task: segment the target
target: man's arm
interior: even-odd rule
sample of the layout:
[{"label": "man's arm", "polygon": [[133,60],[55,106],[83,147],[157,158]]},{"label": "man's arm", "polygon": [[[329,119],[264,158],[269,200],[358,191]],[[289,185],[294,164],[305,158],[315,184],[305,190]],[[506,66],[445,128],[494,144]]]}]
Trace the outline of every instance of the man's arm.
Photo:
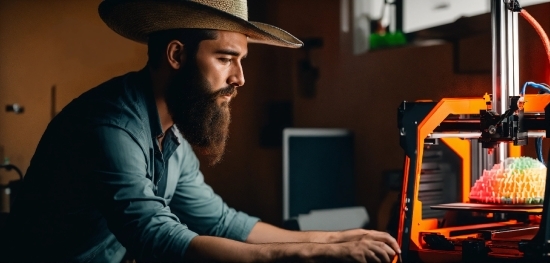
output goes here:
[{"label": "man's arm", "polygon": [[338,236],[339,236],[338,232],[307,231],[293,231],[282,229],[266,223],[262,222],[258,222],[253,228],[245,242],[258,244],[262,243],[285,242],[303,242],[326,243],[336,243],[340,241]]},{"label": "man's arm", "polygon": [[185,261],[198,262],[336,262],[391,262],[395,255],[394,251],[388,246],[382,242],[371,240],[364,240],[332,244],[314,243],[281,243],[259,244],[250,244],[217,237],[203,236],[197,236],[191,242],[185,254]]},{"label": "man's arm", "polygon": [[209,185],[205,183],[203,174],[199,170],[199,162],[190,145],[181,137],[182,144],[170,159],[169,172],[177,173],[179,177],[169,205],[172,212],[193,231],[201,235],[216,236],[239,241],[245,241],[254,225],[259,221],[259,219],[237,211],[226,204],[221,197],[217,195]]},{"label": "man's arm", "polygon": [[[253,218],[229,208],[212,190],[204,181],[203,175],[199,172],[199,164],[190,146],[185,141],[181,148],[183,152],[182,158],[171,159],[170,161],[181,161],[176,166],[180,168],[181,173],[174,194],[170,203],[171,210],[194,231],[206,236],[198,236],[193,238],[184,256],[187,260],[196,262],[223,261],[231,262],[270,261],[294,262],[299,261],[360,261],[370,260],[386,262],[396,254],[390,247],[383,242],[372,239],[363,238],[363,230],[358,230],[338,232],[295,232],[285,230],[260,222]],[[331,244],[328,242],[341,242]],[[247,241],[248,243],[238,242]]]},{"label": "man's arm", "polygon": [[387,233],[373,230],[357,229],[334,232],[310,231],[291,231],[279,228],[259,221],[254,227],[245,242],[252,243],[257,243],[290,242],[303,242],[326,243],[337,243],[351,241],[358,241],[362,239],[368,239],[382,242],[388,245],[397,253],[401,253],[399,246],[394,238]]}]

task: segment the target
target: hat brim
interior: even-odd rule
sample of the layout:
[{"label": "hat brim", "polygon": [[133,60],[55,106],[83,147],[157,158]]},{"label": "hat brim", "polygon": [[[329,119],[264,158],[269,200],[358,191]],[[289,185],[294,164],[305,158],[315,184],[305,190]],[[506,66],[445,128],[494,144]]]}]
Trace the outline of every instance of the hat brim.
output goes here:
[{"label": "hat brim", "polygon": [[293,48],[300,48],[304,43],[286,31],[271,25],[258,22],[251,22],[217,9],[190,1],[160,0],[143,0],[137,1],[133,0],[123,0],[121,1],[102,1],[98,9],[101,19],[114,31],[122,36],[135,41],[146,44],[151,33],[159,31],[180,28],[196,28],[220,30],[237,32],[248,36],[249,42]]}]

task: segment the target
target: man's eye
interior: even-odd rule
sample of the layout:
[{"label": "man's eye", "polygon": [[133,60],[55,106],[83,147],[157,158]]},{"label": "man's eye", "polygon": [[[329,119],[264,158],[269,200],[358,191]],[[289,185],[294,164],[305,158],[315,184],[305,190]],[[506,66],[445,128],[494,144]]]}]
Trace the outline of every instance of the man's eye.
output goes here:
[{"label": "man's eye", "polygon": [[219,59],[222,63],[226,64],[231,62],[231,59],[229,58],[219,58]]}]

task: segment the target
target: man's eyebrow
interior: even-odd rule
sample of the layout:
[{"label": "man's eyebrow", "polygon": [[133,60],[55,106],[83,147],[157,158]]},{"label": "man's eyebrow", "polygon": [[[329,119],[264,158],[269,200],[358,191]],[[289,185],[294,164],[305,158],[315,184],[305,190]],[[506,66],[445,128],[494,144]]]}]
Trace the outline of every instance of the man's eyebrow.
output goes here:
[{"label": "man's eyebrow", "polygon": [[[222,54],[230,55],[238,57],[242,54],[241,53],[237,51],[229,49],[220,49],[215,52],[215,53]],[[247,57],[247,54],[246,54],[242,57],[245,58]]]}]

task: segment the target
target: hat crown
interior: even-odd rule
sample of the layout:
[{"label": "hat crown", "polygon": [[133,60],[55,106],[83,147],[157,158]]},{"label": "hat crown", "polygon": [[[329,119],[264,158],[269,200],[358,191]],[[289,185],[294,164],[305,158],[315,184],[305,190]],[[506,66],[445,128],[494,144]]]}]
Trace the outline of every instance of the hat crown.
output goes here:
[{"label": "hat crown", "polygon": [[303,42],[282,29],[264,23],[248,21],[248,13],[247,0],[103,0],[98,7],[99,16],[109,27],[122,36],[141,43],[148,43],[150,33],[166,30],[187,28],[221,30],[241,33],[247,36],[250,43],[259,43],[278,46],[296,48],[303,46]]},{"label": "hat crown", "polygon": [[219,10],[233,15],[245,20],[248,20],[248,15],[247,0],[186,0],[211,7]]}]

